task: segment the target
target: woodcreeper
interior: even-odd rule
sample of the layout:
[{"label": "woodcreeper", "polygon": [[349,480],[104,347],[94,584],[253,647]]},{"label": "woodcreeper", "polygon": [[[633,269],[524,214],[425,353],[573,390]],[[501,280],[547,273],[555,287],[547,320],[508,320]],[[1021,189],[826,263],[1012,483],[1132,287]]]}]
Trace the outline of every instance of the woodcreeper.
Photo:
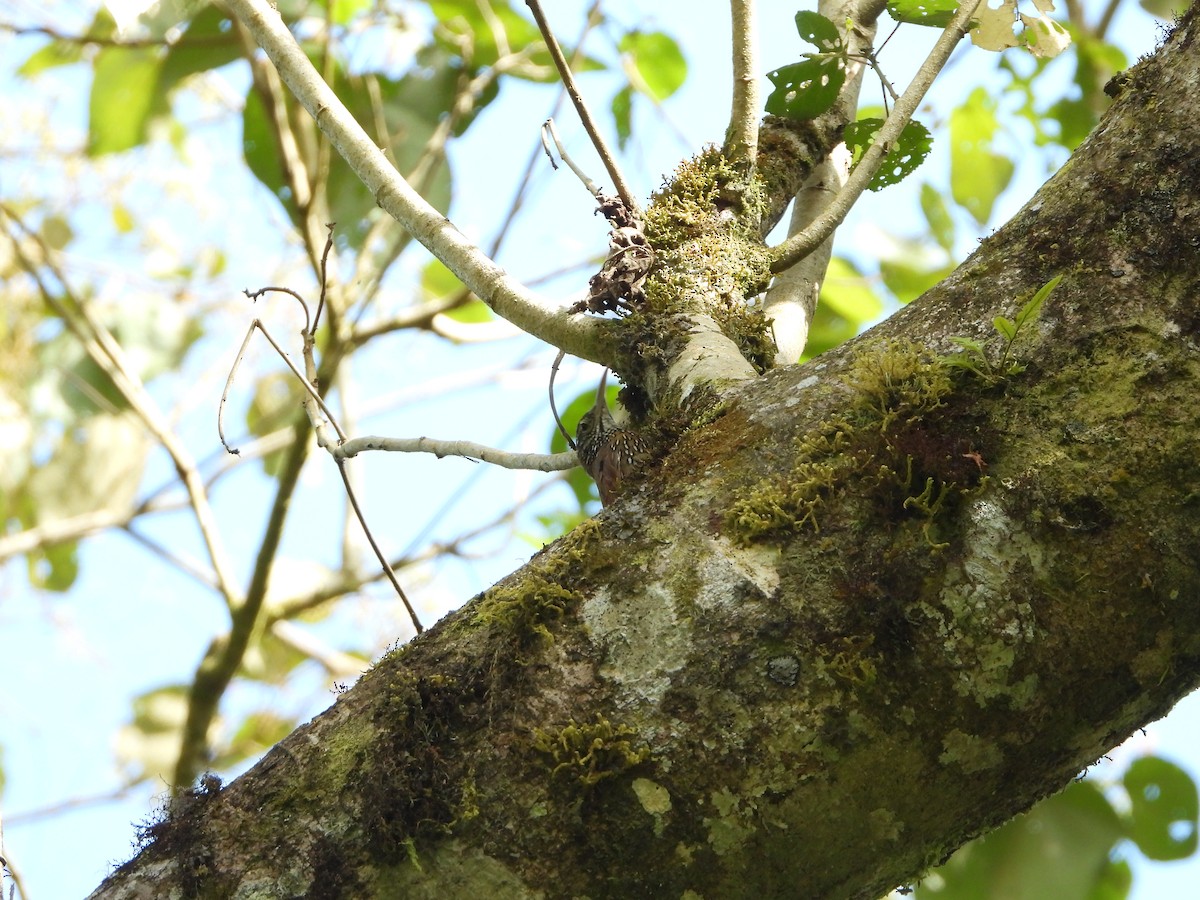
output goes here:
[{"label": "woodcreeper", "polygon": [[576,433],[576,451],[580,464],[596,482],[602,504],[608,506],[621,492],[621,483],[641,465],[647,455],[648,447],[643,437],[635,431],[617,425],[608,408],[606,394],[607,368],[600,383],[594,405],[580,420]]}]

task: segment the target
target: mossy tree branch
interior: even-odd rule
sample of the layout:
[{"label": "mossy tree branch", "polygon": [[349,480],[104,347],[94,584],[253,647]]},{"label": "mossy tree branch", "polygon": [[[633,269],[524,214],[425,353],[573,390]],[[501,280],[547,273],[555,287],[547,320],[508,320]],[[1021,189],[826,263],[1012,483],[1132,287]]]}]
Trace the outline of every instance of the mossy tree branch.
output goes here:
[{"label": "mossy tree branch", "polygon": [[[1199,15],[1192,11],[1159,51],[1128,74],[1101,126],[1036,197],[947,280],[865,337],[806,366],[775,370],[732,391],[721,418],[689,434],[651,485],[590,520],[408,646],[384,658],[357,686],[226,790],[201,792],[147,831],[152,842],[93,896],[163,895],[201,883],[231,894],[269,884],[292,895],[324,890],[360,897],[486,892],[497,896],[837,896],[871,898],[914,877],[963,842],[1057,790],[1109,748],[1200,685],[1200,510],[1191,491],[1200,480],[1199,263],[1191,243],[1200,226],[1200,138],[1189,117],[1200,101]],[[956,336],[999,350],[991,320],[1012,314],[1057,275],[1063,279],[1008,357],[1025,367],[994,381],[946,365]]]}]

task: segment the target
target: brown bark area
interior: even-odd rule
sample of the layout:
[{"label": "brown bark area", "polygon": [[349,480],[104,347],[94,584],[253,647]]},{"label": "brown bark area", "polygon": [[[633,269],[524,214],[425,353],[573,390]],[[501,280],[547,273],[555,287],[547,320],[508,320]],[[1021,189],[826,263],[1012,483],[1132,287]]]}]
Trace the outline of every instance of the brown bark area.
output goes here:
[{"label": "brown bark area", "polygon": [[[98,890],[95,897],[165,896],[172,884],[185,896],[344,897],[873,897],[915,876],[966,840],[1057,790],[1098,756],[1200,684],[1200,569],[1200,149],[1193,117],[1200,104],[1200,64],[1193,13],[1156,55],[1133,70],[1098,130],[1022,212],[937,289],[860,340],[804,367],[777,370],[728,396],[721,418],[690,433],[642,489],[539,554],[524,568],[377,665],[356,687],[228,788],[187,799],[153,830],[153,842]],[[987,341],[996,360],[992,317],[1009,315],[1054,275],[1064,276],[1036,323],[1012,348],[1023,370],[992,381],[955,371],[898,339],[948,354],[953,335]],[[775,521],[751,538],[747,522]]]}]

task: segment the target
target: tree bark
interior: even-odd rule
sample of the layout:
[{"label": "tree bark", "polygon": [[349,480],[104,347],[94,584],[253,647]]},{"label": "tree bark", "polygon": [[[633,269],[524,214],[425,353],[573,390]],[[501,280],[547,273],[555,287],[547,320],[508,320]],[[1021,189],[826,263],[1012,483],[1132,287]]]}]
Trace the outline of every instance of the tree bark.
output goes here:
[{"label": "tree bark", "polygon": [[[526,566],[382,661],[320,717],[292,734],[238,781],[186,797],[146,831],[146,846],[92,895],[106,898],[179,895],[212,897],[877,897],[1063,785],[1133,730],[1162,715],[1200,681],[1200,191],[1200,57],[1193,11],[1154,55],[1114,81],[1115,102],[1091,137],[1020,213],[935,290],[861,338],[802,367],[779,368],[726,394],[715,421],[690,431],[641,488],[535,556]],[[1056,275],[1063,279],[1011,345],[992,329]],[[985,344],[969,370],[946,362],[956,336]]]}]

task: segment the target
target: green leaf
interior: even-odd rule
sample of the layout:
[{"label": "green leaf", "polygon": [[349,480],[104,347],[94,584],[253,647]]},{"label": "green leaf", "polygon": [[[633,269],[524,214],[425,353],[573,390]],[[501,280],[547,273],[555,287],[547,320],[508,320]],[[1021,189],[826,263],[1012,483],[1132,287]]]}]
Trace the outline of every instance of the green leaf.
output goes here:
[{"label": "green leaf", "polygon": [[131,780],[138,781],[169,777],[178,756],[182,728],[186,720],[190,688],[186,685],[172,685],[151,690],[134,698],[132,721],[118,730],[115,742],[114,753],[123,766],[130,770]]},{"label": "green leaf", "polygon": [[949,337],[949,340],[956,345],[961,347],[970,352],[979,354],[983,354],[984,350],[984,344],[977,340],[959,336]]},{"label": "green leaf", "polygon": [[[491,0],[487,5],[488,16],[484,15],[482,5],[475,0],[430,0],[429,7],[440,22],[435,34],[440,46],[463,59],[473,71],[496,63],[500,55],[497,31],[501,32],[509,53],[517,53],[533,46],[530,55],[531,66],[514,69],[511,74],[528,80],[547,82],[557,80],[557,74],[536,25],[522,16],[505,0]],[[564,53],[570,58],[570,49],[564,47]]]},{"label": "green leaf", "polygon": [[916,900],[1002,900],[1006,898],[1090,898],[1098,888],[1114,884],[1109,854],[1123,835],[1119,818],[1099,789],[1089,782],[1077,782],[988,835],[964,846],[917,888]]},{"label": "green leaf", "polygon": [[842,56],[824,59],[812,59],[789,65],[767,73],[775,88],[767,98],[765,108],[768,113],[796,120],[812,119],[828,110],[834,103],[846,77],[845,60]]},{"label": "green leaf", "polygon": [[627,85],[612,98],[611,107],[618,139],[618,148],[624,150],[632,135],[632,102],[633,90],[631,86]]},{"label": "green leaf", "polygon": [[993,319],[993,326],[995,330],[1010,342],[1016,337],[1017,329],[1012,321],[1002,316],[998,316]]},{"label": "green leaf", "polygon": [[1043,304],[1062,279],[1061,275],[1054,277],[1040,288],[1035,294],[1022,308],[1018,313],[1014,322],[1014,332],[1022,328],[1027,323],[1035,319],[1039,314]]},{"label": "green leaf", "polygon": [[27,558],[28,575],[31,586],[37,589],[61,593],[68,591],[75,583],[79,572],[78,541],[71,541],[53,545],[29,554]]},{"label": "green leaf", "polygon": [[117,415],[98,413],[76,423],[62,434],[49,459],[34,470],[27,483],[31,502],[38,522],[44,524],[98,511],[126,512],[132,509],[151,444],[144,427],[134,414],[127,412]]},{"label": "green leaf", "polygon": [[83,47],[82,43],[55,40],[46,44],[30,55],[17,70],[18,75],[25,78],[31,78],[48,69],[77,63],[83,60]]},{"label": "green leaf", "polygon": [[69,244],[73,237],[73,232],[69,222],[64,216],[50,215],[43,220],[41,227],[42,240],[53,250],[61,250]]},{"label": "green leaf", "polygon": [[981,88],[976,88],[964,103],[953,110],[950,117],[951,159],[951,185],[953,198],[973,216],[978,223],[983,224],[990,218],[995,200],[1008,185],[1015,170],[1013,162],[993,149],[993,142],[999,128],[994,100]]},{"label": "green leaf", "polygon": [[114,201],[111,207],[111,213],[114,226],[119,233],[123,234],[127,234],[134,230],[135,224],[133,216],[128,207],[118,201]]},{"label": "green leaf", "polygon": [[[887,153],[881,165],[869,184],[869,188],[875,191],[899,182],[917,168],[929,154],[932,144],[932,135],[920,122],[913,120],[906,125],[895,145]],[[875,141],[885,121],[881,118],[864,118],[851,123],[845,128],[844,137],[847,147],[851,150],[855,167],[857,166],[869,148]]]},{"label": "green leaf", "polygon": [[228,15],[223,14],[217,6],[205,6],[187,26],[182,36],[167,52],[159,78],[158,91],[164,97],[189,76],[221,67],[233,61],[242,59],[242,51]]},{"label": "green leaf", "polygon": [[915,257],[880,261],[880,275],[883,282],[901,304],[907,304],[914,300],[949,275],[955,267],[948,264],[927,265],[919,256]]},{"label": "green leaf", "polygon": [[465,290],[464,285],[444,263],[434,257],[423,267],[420,278],[420,283],[423,301],[427,302],[452,296]]},{"label": "green leaf", "polygon": [[252,400],[246,412],[246,423],[249,433],[256,437],[263,437],[293,422],[302,412],[300,407],[306,393],[289,370],[266,374],[257,381]]},{"label": "green leaf", "polygon": [[883,303],[871,288],[870,283],[850,261],[842,257],[835,256],[830,260],[822,285],[819,303],[826,306],[843,319],[852,324],[857,331],[879,317],[883,311]]},{"label": "green leaf", "polygon": [[[76,63],[83,59],[83,42],[52,40],[35,52],[17,69],[17,74],[25,78],[31,78],[41,72],[54,67]],[[106,6],[101,5],[85,35],[100,40],[111,38],[116,30],[115,21]]]},{"label": "green leaf", "polygon": [[156,89],[163,60],[156,48],[106,47],[97,55],[94,65],[94,75],[89,103],[89,130],[87,154],[94,157],[127,150],[146,142],[151,119],[168,111],[165,102]]},{"label": "green leaf", "polygon": [[802,39],[815,46],[822,52],[839,53],[844,50],[844,42],[836,26],[829,18],[812,11],[801,11],[796,14],[795,19],[796,28]]},{"label": "green leaf", "polygon": [[332,2],[333,15],[332,17],[335,24],[343,26],[351,22],[356,15],[372,6],[372,0],[322,0],[322,5],[328,6]]},{"label": "green leaf", "polygon": [[258,711],[247,716],[237,729],[228,745],[217,753],[211,764],[214,769],[227,769],[263,752],[276,744],[289,734],[297,726],[295,721],[270,711]]},{"label": "green leaf", "polygon": [[952,251],[955,239],[955,225],[944,198],[933,186],[927,183],[922,183],[920,191],[920,206],[930,228],[930,232],[940,247],[948,252]]},{"label": "green leaf", "polygon": [[635,70],[636,77],[631,78],[632,85],[641,90],[657,102],[661,102],[675,93],[686,81],[688,70],[687,62],[677,42],[664,32],[634,32],[623,35],[618,48],[627,58],[627,64]]},{"label": "green leaf", "polygon": [[1196,785],[1185,771],[1167,760],[1155,757],[1145,757],[1131,763],[1123,779],[1131,804],[1129,836],[1148,858],[1156,860],[1177,860],[1196,852],[1199,805]]},{"label": "green leaf", "polygon": [[944,28],[951,20],[959,5],[957,0],[889,0],[886,7],[890,16],[897,23],[913,24],[939,28]]}]

